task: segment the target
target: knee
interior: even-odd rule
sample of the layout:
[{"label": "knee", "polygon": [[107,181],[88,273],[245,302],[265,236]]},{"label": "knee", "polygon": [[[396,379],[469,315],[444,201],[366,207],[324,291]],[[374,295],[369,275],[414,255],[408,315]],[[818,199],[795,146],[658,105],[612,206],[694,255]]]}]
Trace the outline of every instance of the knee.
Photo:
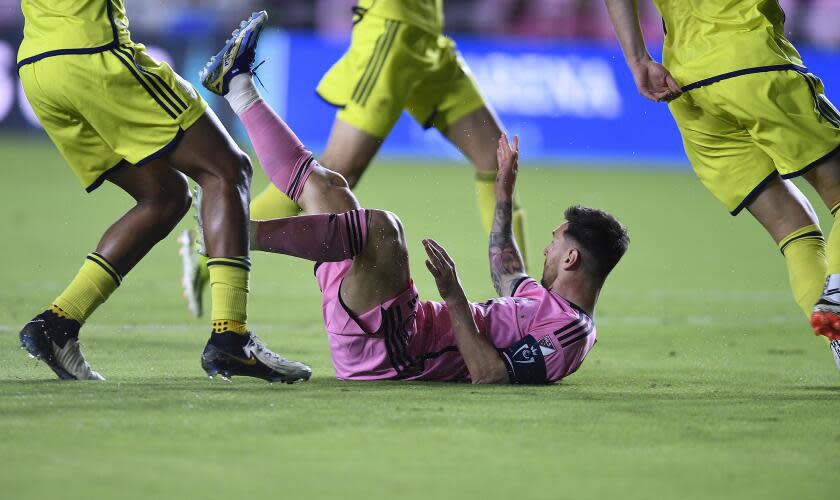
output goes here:
[{"label": "knee", "polygon": [[249,187],[253,173],[253,167],[248,155],[237,149],[216,160],[216,164],[214,169],[216,178],[227,186],[232,186],[241,189]]},{"label": "knee", "polygon": [[349,181],[341,174],[337,172],[327,169],[325,169],[323,177],[325,182],[326,186],[330,188],[349,189],[351,188]]},{"label": "knee", "polygon": [[318,192],[318,196],[325,196],[330,190],[341,189],[351,189],[347,181],[343,175],[339,173],[317,165],[307,181],[307,186],[311,185],[316,188]]},{"label": "knee", "polygon": [[179,222],[188,211],[191,205],[192,199],[188,182],[185,176],[181,173],[161,181],[159,188],[149,196],[138,200],[138,204],[142,204],[153,207],[156,213],[155,218],[169,226],[173,226]]},{"label": "knee", "polygon": [[368,229],[369,238],[373,241],[377,248],[382,248],[392,253],[406,252],[406,247],[403,226],[398,216],[392,212],[380,210],[368,210],[370,225]]}]

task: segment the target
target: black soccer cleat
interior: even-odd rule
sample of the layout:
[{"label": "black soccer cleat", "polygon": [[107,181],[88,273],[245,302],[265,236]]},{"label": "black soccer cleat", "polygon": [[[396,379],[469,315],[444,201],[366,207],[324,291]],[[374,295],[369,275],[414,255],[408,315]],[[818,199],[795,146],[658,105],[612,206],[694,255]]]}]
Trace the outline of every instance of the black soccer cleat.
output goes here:
[{"label": "black soccer cleat", "polygon": [[225,379],[229,379],[233,376],[246,376],[258,378],[271,382],[284,382],[290,384],[300,380],[307,381],[311,376],[311,369],[305,364],[285,359],[272,351],[256,336],[249,332],[245,334],[238,334],[231,331],[221,333],[212,333],[202,354],[202,367],[211,379],[218,375]]},{"label": "black soccer cleat", "polygon": [[100,374],[92,370],[81,352],[78,339],[80,324],[74,320],[63,318],[48,310],[38,315],[25,325],[19,335],[21,347],[27,350],[30,356],[47,364],[61,380],[106,380]]}]

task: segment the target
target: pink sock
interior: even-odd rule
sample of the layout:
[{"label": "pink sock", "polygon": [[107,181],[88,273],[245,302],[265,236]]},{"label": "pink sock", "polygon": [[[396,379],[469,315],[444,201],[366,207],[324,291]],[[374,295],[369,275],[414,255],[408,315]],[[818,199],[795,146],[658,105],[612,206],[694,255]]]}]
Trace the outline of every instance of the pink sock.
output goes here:
[{"label": "pink sock", "polygon": [[295,134],[287,125],[261,98],[245,110],[239,116],[250,138],[263,169],[273,184],[296,203],[316,162],[311,152],[307,150]]},{"label": "pink sock", "polygon": [[356,209],[344,213],[307,215],[257,222],[255,250],[284,254],[319,262],[335,262],[353,258],[360,254],[367,242],[368,226],[368,215],[365,209]]}]

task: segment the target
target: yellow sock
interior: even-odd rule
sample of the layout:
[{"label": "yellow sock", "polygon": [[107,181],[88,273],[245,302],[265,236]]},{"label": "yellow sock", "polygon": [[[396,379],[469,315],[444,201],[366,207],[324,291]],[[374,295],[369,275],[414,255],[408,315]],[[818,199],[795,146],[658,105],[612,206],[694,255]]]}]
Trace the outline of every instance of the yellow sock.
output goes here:
[{"label": "yellow sock", "polygon": [[212,304],[211,320],[214,333],[221,333],[227,331],[243,334],[247,332],[247,300],[250,264],[250,260],[246,257],[212,257],[207,260],[210,280]]},{"label": "yellow sock", "polygon": [[289,217],[298,215],[300,211],[300,207],[274,185],[271,182],[264,190],[251,201],[250,206],[250,217],[254,220],[265,220]]},{"label": "yellow sock", "polygon": [[75,320],[82,325],[98,306],[105,302],[121,282],[122,277],[110,263],[97,253],[92,253],[87,256],[83,265],[76,276],[67,287],[53,302],[51,310],[61,316]]},{"label": "yellow sock", "polygon": [[795,300],[809,318],[815,303],[819,300],[826,274],[826,248],[825,241],[819,227],[815,225],[809,225],[795,231],[779,242],[779,247],[785,259],[788,269],[790,284]]},{"label": "yellow sock", "polygon": [[[475,192],[482,224],[486,234],[489,235],[494,218],[496,205],[495,188],[496,172],[476,172],[475,185]],[[514,201],[512,216],[512,229],[526,268],[528,267],[528,260],[527,241],[525,231],[525,215],[524,210]]]}]

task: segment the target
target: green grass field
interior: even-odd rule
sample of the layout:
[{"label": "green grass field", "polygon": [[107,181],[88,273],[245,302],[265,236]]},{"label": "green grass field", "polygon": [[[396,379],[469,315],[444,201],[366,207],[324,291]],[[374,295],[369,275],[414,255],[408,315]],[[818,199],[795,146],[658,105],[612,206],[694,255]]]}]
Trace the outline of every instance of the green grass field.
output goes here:
[{"label": "green grass field", "polygon": [[[3,161],[0,206],[3,233],[0,323],[0,499],[195,498],[423,498],[683,498],[838,498],[834,476],[840,451],[840,379],[826,344],[812,335],[789,293],[783,260],[769,238],[748,215],[732,219],[688,172],[596,168],[591,166],[539,167],[524,160],[518,192],[529,218],[532,273],[541,273],[541,251],[569,203],[588,203],[614,212],[630,229],[632,245],[603,292],[596,317],[600,341],[576,375],[549,387],[488,387],[427,383],[351,383],[334,380],[311,264],[276,255],[254,255],[250,324],[276,351],[312,364],[312,381],[291,386],[244,379],[207,381],[198,362],[209,331],[207,321],[190,318],[182,302],[175,232],[126,278],[121,289],[83,328],[82,347],[92,365],[109,379],[106,383],[59,383],[45,366],[30,360],[18,347],[17,330],[64,288],[108,224],[131,205],[128,197],[109,186],[86,196],[49,142],[7,137],[0,142]],[[421,260],[420,238],[433,236],[451,251],[471,299],[492,297],[485,244],[474,205],[471,168],[461,165],[396,165],[378,161],[357,191],[364,206],[397,211],[406,226],[417,284],[424,298],[438,298]]]}]

